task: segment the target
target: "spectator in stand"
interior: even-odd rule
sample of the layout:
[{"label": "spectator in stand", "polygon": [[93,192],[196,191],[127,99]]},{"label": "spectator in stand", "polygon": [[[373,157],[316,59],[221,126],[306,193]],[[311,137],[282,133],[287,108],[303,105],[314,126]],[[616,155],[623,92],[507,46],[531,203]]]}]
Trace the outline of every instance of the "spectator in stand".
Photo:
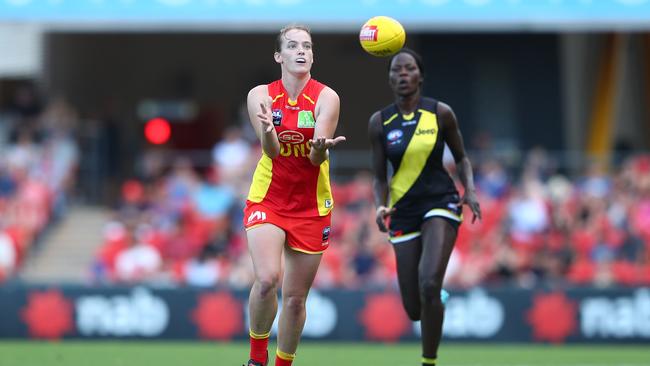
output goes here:
[{"label": "spectator in stand", "polygon": [[243,139],[241,127],[235,126],[231,126],[226,129],[223,139],[216,143],[212,151],[213,161],[216,167],[220,173],[225,184],[236,186],[240,184],[242,179],[246,178],[251,169],[249,162],[252,149],[250,143]]},{"label": "spectator in stand", "polygon": [[504,197],[508,192],[510,188],[510,180],[503,166],[496,160],[491,159],[479,165],[478,173],[476,179],[476,183],[478,191],[493,199],[499,199]]},{"label": "spectator in stand", "polygon": [[94,282],[101,283],[106,282],[110,283],[116,280],[116,274],[115,261],[118,254],[128,248],[131,239],[127,230],[124,224],[118,221],[110,221],[104,225],[103,234],[103,242],[97,254],[92,267],[92,277]]},{"label": "spectator in stand", "polygon": [[182,269],[183,281],[190,286],[201,287],[211,287],[215,286],[227,276],[227,266],[220,254],[224,250],[217,245],[206,245],[198,256],[185,262]]},{"label": "spectator in stand", "polygon": [[13,274],[14,269],[18,266],[18,254],[16,251],[16,246],[13,240],[10,236],[3,232],[0,232],[0,283]]},{"label": "spectator in stand", "polygon": [[30,128],[26,127],[21,127],[16,130],[11,139],[11,143],[8,147],[6,153],[6,157],[9,170],[19,169],[24,171],[28,174],[35,170],[41,157],[41,151],[40,146],[36,143],[34,131]]},{"label": "spectator in stand", "polygon": [[212,220],[219,221],[225,219],[235,203],[235,197],[230,187],[220,184],[220,176],[221,170],[215,167],[206,174],[205,179],[200,182],[192,195],[192,203],[196,211],[202,218]]},{"label": "spectator in stand", "polygon": [[36,85],[30,82],[26,82],[19,85],[15,91],[12,99],[8,107],[8,114],[12,115],[19,119],[27,118],[27,119],[31,120],[39,116],[42,110],[42,105]]},{"label": "spectator in stand", "polygon": [[549,228],[550,221],[546,204],[544,187],[540,181],[529,179],[523,181],[518,192],[514,197],[510,203],[508,215],[510,223],[510,233],[515,244],[521,246],[539,246],[542,234]]},{"label": "spectator in stand", "polygon": [[118,252],[115,258],[115,275],[118,282],[133,283],[148,281],[156,279],[161,272],[162,264],[162,259],[158,250],[149,243],[143,240],[147,232],[150,228],[144,225],[137,227],[131,237],[132,238],[130,246]]},{"label": "spectator in stand", "polygon": [[54,193],[53,212],[55,216],[63,215],[67,206],[67,202],[76,182],[76,175],[79,162],[79,149],[73,135],[73,131],[78,123],[78,114],[63,98],[57,98],[48,105],[41,118],[41,123],[45,132],[45,138],[43,144],[43,160],[40,168],[48,177],[47,182]]},{"label": "spectator in stand", "polygon": [[167,197],[166,204],[171,214],[179,218],[190,209],[192,197],[199,184],[200,179],[193,167],[192,162],[188,159],[183,157],[179,157],[174,160],[171,172],[164,181],[164,193]]}]

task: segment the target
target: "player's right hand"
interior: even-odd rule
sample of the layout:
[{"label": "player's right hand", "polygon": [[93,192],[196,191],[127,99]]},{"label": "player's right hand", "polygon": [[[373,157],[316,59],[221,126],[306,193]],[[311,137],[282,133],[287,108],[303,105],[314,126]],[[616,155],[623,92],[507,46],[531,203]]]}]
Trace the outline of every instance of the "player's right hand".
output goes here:
[{"label": "player's right hand", "polygon": [[387,220],[390,215],[395,212],[395,208],[389,208],[385,206],[380,206],[377,208],[376,215],[376,222],[378,226],[380,231],[385,232],[389,231],[388,230],[387,225]]},{"label": "player's right hand", "polygon": [[264,101],[260,103],[260,113],[257,113],[257,116],[262,124],[262,131],[265,133],[271,133],[274,129],[272,114],[271,110],[272,104],[272,100],[270,96],[266,96],[268,97]]}]

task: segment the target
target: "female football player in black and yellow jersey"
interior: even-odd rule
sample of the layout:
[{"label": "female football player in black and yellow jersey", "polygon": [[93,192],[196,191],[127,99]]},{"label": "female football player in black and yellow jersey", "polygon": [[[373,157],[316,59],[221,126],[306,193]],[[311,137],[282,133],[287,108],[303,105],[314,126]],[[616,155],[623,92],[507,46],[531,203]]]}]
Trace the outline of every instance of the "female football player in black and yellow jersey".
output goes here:
[{"label": "female football player in black and yellow jersey", "polygon": [[[455,115],[447,104],[421,95],[424,72],[420,55],[405,47],[391,58],[389,64],[389,85],[394,95],[395,102],[373,114],[369,122],[369,136],[372,144],[374,177],[374,191],[377,223],[381,231],[388,232],[396,254],[398,279],[404,307],[411,320],[421,320],[422,342],[422,365],[435,365],[442,331],[444,308],[440,295],[446,269],[457,235],[457,230],[462,220],[462,205],[467,204],[473,213],[473,221],[481,217],[480,208],[475,191],[471,164],[466,154],[462,138]],[[460,180],[464,187],[464,193],[461,199],[452,179],[443,165],[443,152],[446,143],[455,159]],[[387,165],[389,161],[393,172],[391,179],[387,179]]]}]

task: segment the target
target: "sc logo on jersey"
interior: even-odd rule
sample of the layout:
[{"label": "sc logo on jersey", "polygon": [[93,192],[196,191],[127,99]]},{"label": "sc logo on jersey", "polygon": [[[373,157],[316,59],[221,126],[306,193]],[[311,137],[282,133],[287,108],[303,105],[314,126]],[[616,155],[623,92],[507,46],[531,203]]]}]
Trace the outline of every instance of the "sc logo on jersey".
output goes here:
[{"label": "sc logo on jersey", "polygon": [[282,121],[283,116],[282,111],[281,109],[273,109],[272,112],[272,119],[274,126],[280,126]]},{"label": "sc logo on jersey", "polygon": [[399,144],[403,135],[403,131],[397,129],[389,132],[388,131],[387,138],[388,144],[391,145]]},{"label": "sc logo on jersey", "polygon": [[294,144],[298,144],[302,143],[305,139],[302,133],[296,131],[290,130],[286,130],[278,134],[278,138],[279,142],[284,143]]}]

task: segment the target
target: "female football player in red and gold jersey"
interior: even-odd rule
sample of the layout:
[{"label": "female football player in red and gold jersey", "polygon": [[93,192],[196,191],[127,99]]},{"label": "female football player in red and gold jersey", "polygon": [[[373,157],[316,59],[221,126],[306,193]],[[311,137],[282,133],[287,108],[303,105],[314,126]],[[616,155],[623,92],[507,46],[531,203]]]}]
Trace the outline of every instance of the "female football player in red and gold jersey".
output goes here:
[{"label": "female football player in red and gold jersey", "polygon": [[[315,276],[323,253],[329,244],[331,213],[334,204],[330,186],[328,149],[346,139],[341,136],[333,138],[338,123],[340,104],[339,97],[334,90],[311,78],[313,55],[311,33],[306,26],[292,25],[282,29],[278,37],[274,58],[281,68],[281,79],[255,87],[248,93],[247,104],[250,120],[261,143],[263,153],[254,174],[244,212],[244,224],[247,231],[248,248],[253,261],[255,276],[249,299],[250,327],[250,359],[247,366],[266,366],[268,362],[268,337],[278,309],[277,288],[282,290],[282,310],[279,320],[276,366],[291,366],[304,325],[306,298]],[[281,264],[284,256],[284,271]]]}]

